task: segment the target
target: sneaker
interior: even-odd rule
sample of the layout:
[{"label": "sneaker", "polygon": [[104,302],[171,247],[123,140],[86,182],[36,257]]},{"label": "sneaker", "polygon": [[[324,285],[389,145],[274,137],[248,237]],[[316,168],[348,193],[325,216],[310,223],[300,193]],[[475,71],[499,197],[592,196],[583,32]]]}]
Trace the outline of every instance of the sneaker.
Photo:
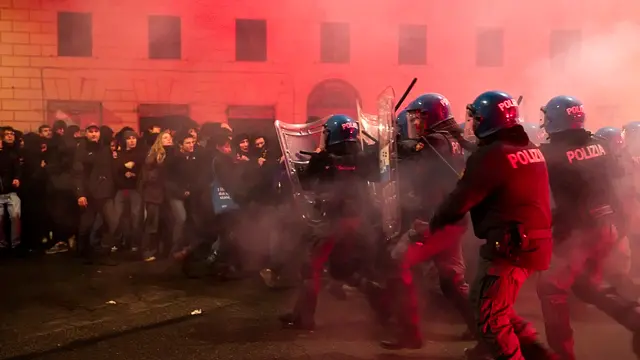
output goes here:
[{"label": "sneaker", "polygon": [[156,257],[154,256],[151,256],[144,258],[144,261],[147,262],[152,262],[156,260]]},{"label": "sneaker", "polygon": [[46,251],[46,254],[55,254],[59,253],[66,252],[69,250],[69,245],[63,242],[58,242],[52,247]]}]

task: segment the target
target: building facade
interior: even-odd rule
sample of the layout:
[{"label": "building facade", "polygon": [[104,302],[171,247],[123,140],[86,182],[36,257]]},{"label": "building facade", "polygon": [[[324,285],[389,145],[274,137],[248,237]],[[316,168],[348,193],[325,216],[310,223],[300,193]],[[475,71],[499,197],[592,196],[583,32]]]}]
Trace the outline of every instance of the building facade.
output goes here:
[{"label": "building facade", "polygon": [[535,2],[499,0],[367,0],[220,0],[216,1],[172,0],[0,0],[0,123],[28,131],[60,117],[81,124],[97,122],[115,127],[136,126],[143,117],[184,113],[199,121],[229,122],[241,127],[270,127],[274,118],[289,122],[303,122],[335,112],[355,113],[355,103],[360,100],[366,112],[375,112],[377,95],[391,85],[399,97],[414,76],[419,80],[410,98],[422,92],[439,92],[448,97],[462,121],[465,105],[481,91],[498,88],[524,97],[525,116],[537,122],[539,105],[550,97],[563,92],[580,96],[596,115],[617,124],[635,115],[632,107],[637,89],[635,77],[640,74],[633,64],[638,53],[636,21],[640,18],[640,5],[629,1],[563,0]]}]

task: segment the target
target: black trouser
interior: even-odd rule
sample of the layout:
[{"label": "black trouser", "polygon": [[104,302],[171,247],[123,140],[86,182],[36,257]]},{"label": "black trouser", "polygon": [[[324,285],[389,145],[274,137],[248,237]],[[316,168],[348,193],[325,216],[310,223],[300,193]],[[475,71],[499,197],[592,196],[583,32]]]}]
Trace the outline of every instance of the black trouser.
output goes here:
[{"label": "black trouser", "polygon": [[153,203],[145,202],[144,206],[146,213],[143,229],[144,233],[142,244],[143,257],[148,258],[156,255],[159,249],[159,244],[158,231],[160,224],[160,217],[161,205]]},{"label": "black trouser", "polygon": [[36,192],[35,193],[31,188],[28,195],[26,190],[22,195],[21,212],[22,245],[27,248],[34,250],[43,249],[43,245],[42,240],[49,237],[49,231],[52,231],[49,215],[46,207],[42,203],[45,199],[45,194]]},{"label": "black trouser", "polygon": [[51,230],[53,234],[52,243],[66,242],[77,232],[79,225],[79,208],[75,195],[70,191],[53,188],[47,191],[46,205],[49,218],[51,222]]},{"label": "black trouser", "polygon": [[[77,243],[79,254],[84,257],[89,257],[93,255],[95,250],[103,250],[99,247],[110,249],[115,246],[113,233],[115,228],[113,218],[113,203],[111,199],[89,199],[87,206],[81,209]],[[98,215],[101,215],[106,225],[106,231],[101,240],[101,244],[91,244],[91,233]]]},{"label": "black trouser", "polygon": [[[301,273],[302,283],[299,289],[297,301],[293,312],[298,321],[303,324],[309,325],[314,323],[314,318],[325,265],[329,262],[330,277],[358,288],[364,293],[372,308],[382,320],[388,318],[388,314],[381,314],[382,309],[380,302],[382,293],[376,288],[372,287],[368,281],[373,274],[374,263],[376,256],[375,232],[366,224],[362,224],[362,219],[356,217],[342,219],[332,224],[330,233],[322,235],[316,240],[316,244],[311,247],[307,263],[303,265]],[[319,237],[315,233],[312,237]]]}]

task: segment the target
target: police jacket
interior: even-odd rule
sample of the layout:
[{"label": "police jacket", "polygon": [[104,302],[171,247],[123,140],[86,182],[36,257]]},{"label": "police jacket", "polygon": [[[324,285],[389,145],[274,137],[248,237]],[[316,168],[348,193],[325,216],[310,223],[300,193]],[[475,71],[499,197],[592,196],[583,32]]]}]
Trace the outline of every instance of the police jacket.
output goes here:
[{"label": "police jacket", "polygon": [[554,215],[554,227],[563,227],[569,229],[577,227],[588,227],[594,224],[594,220],[604,215],[611,215],[617,203],[613,179],[621,177],[623,173],[622,168],[606,142],[593,136],[584,129],[576,129],[553,134],[548,144],[542,144],[541,149],[547,161],[551,190],[556,207]]},{"label": "police jacket", "polygon": [[367,187],[367,178],[371,175],[367,157],[362,154],[347,155],[343,156],[335,155],[323,151],[310,159],[309,164],[301,180],[304,186],[315,193],[318,210],[334,218],[358,216],[371,209],[370,198]]},{"label": "police jacket", "polygon": [[18,191],[18,189],[13,186],[13,180],[21,180],[21,167],[19,154],[17,152],[7,148],[6,144],[4,144],[0,150],[0,194],[6,194]]},{"label": "police jacket", "polygon": [[76,189],[76,195],[78,198],[83,197],[90,199],[102,200],[112,198],[115,193],[113,174],[113,155],[108,145],[103,145],[98,142],[87,141],[81,141],[76,150],[72,173]]},{"label": "police jacket", "polygon": [[[481,249],[481,256],[490,260],[511,262],[515,265],[534,270],[542,270],[548,268],[552,252],[550,199],[547,168],[542,153],[528,138],[521,125],[513,128],[500,131],[482,142],[478,148],[467,160],[465,172],[453,191],[437,209],[430,223],[432,231],[459,220],[470,211],[475,234],[478,238],[488,240]],[[529,245],[513,258],[496,251],[495,246],[506,238],[505,234],[515,223],[521,228],[530,241]]]},{"label": "police jacket", "polygon": [[414,155],[401,161],[401,170],[403,177],[401,183],[410,183],[405,189],[417,199],[417,208],[413,213],[416,217],[427,220],[432,216],[435,209],[453,189],[464,169],[465,163],[463,150],[460,144],[453,136],[446,132],[434,132],[420,139],[416,144],[416,150]]}]

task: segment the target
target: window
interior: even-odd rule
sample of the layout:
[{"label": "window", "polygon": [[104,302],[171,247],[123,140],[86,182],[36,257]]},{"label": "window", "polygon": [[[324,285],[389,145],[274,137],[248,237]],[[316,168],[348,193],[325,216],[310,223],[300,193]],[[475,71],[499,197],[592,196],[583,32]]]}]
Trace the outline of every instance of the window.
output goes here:
[{"label": "window", "polygon": [[102,125],[103,113],[102,103],[91,101],[76,101],[54,100],[47,100],[47,119],[49,125],[53,125],[56,120],[63,120],[69,125],[76,125],[83,129],[88,125],[92,123]]},{"label": "window", "polygon": [[149,59],[181,59],[181,21],[180,17],[174,16],[149,16],[149,26],[148,30],[149,38]]},{"label": "window", "polygon": [[81,57],[92,57],[92,13],[58,12],[58,56]]},{"label": "window", "polygon": [[426,37],[427,33],[427,27],[424,25],[401,25],[399,31],[398,63],[402,65],[422,65],[426,64],[427,41]]},{"label": "window", "polygon": [[503,29],[495,28],[487,28],[483,29],[479,29],[477,34],[476,49],[476,66],[481,67],[500,67],[503,65],[504,49],[504,33]]},{"label": "window", "polygon": [[236,61],[246,61],[263,62],[267,60],[267,27],[266,20],[240,19],[236,19]]},{"label": "window", "polygon": [[188,128],[193,126],[193,120],[189,117],[190,111],[190,106],[187,104],[140,104],[137,109],[138,117],[138,125],[140,130],[145,130],[154,126],[158,126],[163,129],[170,128],[174,129],[183,128]]},{"label": "window", "polygon": [[323,23],[321,26],[321,62],[326,63],[349,63],[350,59],[350,28],[348,23]]},{"label": "window", "polygon": [[553,68],[554,67],[563,69],[568,55],[574,56],[578,55],[577,47],[578,47],[581,41],[581,30],[555,30],[551,32],[550,39],[550,54],[549,54]]}]

